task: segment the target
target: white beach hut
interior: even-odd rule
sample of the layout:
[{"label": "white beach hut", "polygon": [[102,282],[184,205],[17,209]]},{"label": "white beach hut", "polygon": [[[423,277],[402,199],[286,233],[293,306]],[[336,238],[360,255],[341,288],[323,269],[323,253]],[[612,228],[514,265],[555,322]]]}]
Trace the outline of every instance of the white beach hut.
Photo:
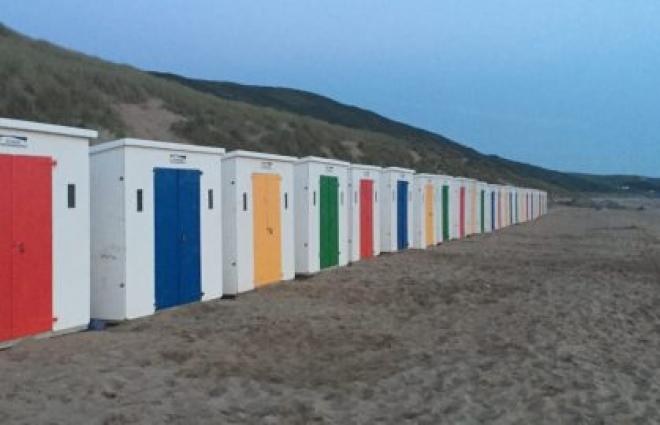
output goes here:
[{"label": "white beach hut", "polygon": [[350,262],[379,255],[381,250],[380,239],[380,216],[379,199],[380,179],[382,168],[368,165],[351,164],[349,170],[349,182],[350,193],[349,200],[349,222],[350,231],[349,236]]},{"label": "white beach hut", "polygon": [[222,173],[223,201],[225,208],[223,216],[224,278],[224,295],[231,296],[279,281],[293,279],[295,275],[294,226],[294,164],[298,158],[244,151],[234,151],[227,154],[223,160]]},{"label": "white beach hut", "polygon": [[406,249],[410,247],[413,234],[413,223],[412,200],[413,181],[415,170],[395,167],[384,168],[381,174],[381,188],[382,202],[380,202],[381,212],[381,250],[385,252],[392,252]]},{"label": "white beach hut", "polygon": [[89,217],[89,166],[88,151],[89,141],[97,137],[96,131],[9,119],[0,119],[0,230],[0,346],[8,345],[21,338],[38,335],[73,331],[86,328],[89,322],[89,248],[90,240]]},{"label": "white beach hut", "polygon": [[439,196],[439,208],[438,213],[439,217],[438,221],[439,225],[438,232],[437,230],[439,242],[443,242],[448,241],[454,238],[453,229],[454,216],[452,211],[455,201],[452,197],[452,191],[453,177],[445,175],[436,176]]},{"label": "white beach hut", "polygon": [[438,184],[436,175],[428,174],[415,174],[413,182],[413,230],[414,230],[412,242],[414,248],[424,249],[437,244],[437,218],[440,214],[437,211],[437,205],[438,197],[437,188]]},{"label": "white beach hut", "polygon": [[225,149],[137,139],[122,139],[94,146],[90,149],[92,200],[92,242],[91,246],[92,276],[91,308],[93,318],[114,321],[137,318],[153,314],[157,310],[199,301],[215,299],[222,296],[222,245],[221,160]]},{"label": "white beach hut", "polygon": [[347,195],[349,162],[315,157],[307,157],[298,160],[295,164],[294,180],[295,202],[295,271],[299,274],[312,274],[324,268],[347,265],[349,260],[348,235],[348,204]]}]

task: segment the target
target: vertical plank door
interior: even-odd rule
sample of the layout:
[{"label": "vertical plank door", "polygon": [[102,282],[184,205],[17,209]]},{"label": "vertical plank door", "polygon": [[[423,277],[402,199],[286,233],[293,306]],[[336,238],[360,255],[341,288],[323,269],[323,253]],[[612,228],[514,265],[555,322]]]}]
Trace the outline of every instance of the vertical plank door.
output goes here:
[{"label": "vertical plank door", "polygon": [[13,238],[12,213],[13,209],[12,205],[13,191],[12,177],[13,173],[13,164],[12,157],[8,155],[0,155],[0,181],[5,182],[0,188],[0,341],[6,341],[12,339],[12,272]]},{"label": "vertical plank door", "polygon": [[155,309],[163,309],[179,305],[180,259],[181,255],[180,250],[181,241],[179,211],[179,205],[178,174],[176,169],[156,168],[154,172],[154,197],[155,239]]},{"label": "vertical plank door", "polygon": [[361,258],[369,258],[374,255],[373,245],[373,180],[362,179],[360,182],[360,255]]},{"label": "vertical plank door", "polygon": [[400,250],[404,249],[408,247],[408,181],[398,181],[397,184],[397,248]]},{"label": "vertical plank door", "polygon": [[11,187],[13,192],[11,206],[13,242],[12,259],[12,337],[16,338],[51,331],[53,324],[53,274],[52,251],[52,173],[53,163],[51,158],[23,156],[13,156]]},{"label": "vertical plank door", "polygon": [[320,268],[326,268],[338,265],[339,256],[338,205],[338,179],[334,176],[320,176],[320,206],[319,210],[320,230]]},{"label": "vertical plank door", "polygon": [[200,301],[202,297],[201,280],[201,195],[200,181],[201,173],[197,170],[178,170],[178,209],[180,241],[179,254],[180,267],[178,297],[178,305]]},{"label": "vertical plank door", "polygon": [[255,287],[260,287],[281,280],[282,276],[281,218],[281,179],[280,175],[254,173],[252,177],[253,197],[253,221],[254,271]]},{"label": "vertical plank door", "polygon": [[434,233],[434,192],[432,184],[426,184],[425,189],[424,203],[425,217],[425,244],[427,247],[433,245],[435,240]]}]

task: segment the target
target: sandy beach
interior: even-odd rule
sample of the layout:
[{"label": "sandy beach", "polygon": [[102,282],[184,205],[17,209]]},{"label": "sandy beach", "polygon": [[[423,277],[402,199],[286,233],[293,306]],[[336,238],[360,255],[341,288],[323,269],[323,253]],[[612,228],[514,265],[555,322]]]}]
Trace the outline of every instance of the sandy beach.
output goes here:
[{"label": "sandy beach", "polygon": [[557,207],[541,220],[463,241],[451,242],[429,250],[393,254],[249,293],[234,299],[191,305],[113,327],[103,332],[87,332],[43,340],[29,341],[0,353],[0,424],[309,424],[660,424],[660,204],[647,201],[643,211],[635,207],[640,201],[626,201],[627,210]]}]

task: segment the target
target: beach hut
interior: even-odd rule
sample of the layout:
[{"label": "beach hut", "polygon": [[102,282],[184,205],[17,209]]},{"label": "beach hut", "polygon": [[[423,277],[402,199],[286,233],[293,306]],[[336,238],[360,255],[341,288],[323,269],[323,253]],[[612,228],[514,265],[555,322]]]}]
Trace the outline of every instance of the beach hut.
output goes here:
[{"label": "beach hut", "polygon": [[464,237],[469,237],[472,233],[472,213],[471,209],[472,205],[472,193],[471,195],[472,188],[471,179],[465,178],[463,183],[464,191],[464,200],[463,198],[464,206]]},{"label": "beach hut", "polygon": [[523,190],[522,188],[524,206],[523,209],[523,219],[525,222],[529,221],[530,212],[529,201],[529,189],[525,188]]},{"label": "beach hut", "polygon": [[461,177],[454,177],[451,182],[450,186],[451,190],[450,202],[451,214],[453,218],[451,221],[451,239],[461,239],[461,213],[462,209],[461,204]]},{"label": "beach hut", "polygon": [[223,215],[224,279],[224,295],[231,296],[280,281],[293,279],[295,275],[294,226],[294,164],[298,158],[245,151],[234,151],[227,154],[223,160],[222,173],[223,203],[227,206]]},{"label": "beach hut", "polygon": [[438,213],[437,202],[439,197],[437,191],[437,176],[430,174],[415,174],[413,181],[413,227],[414,231],[413,242],[413,247],[423,249],[437,244],[437,217],[441,215]]},{"label": "beach hut", "polygon": [[89,140],[97,138],[97,131],[0,118],[0,245],[0,346],[9,345],[16,340],[30,336],[73,331],[85,328],[89,322],[89,216],[89,164],[88,153]]},{"label": "beach hut", "polygon": [[438,187],[440,195],[440,204],[441,208],[439,213],[439,217],[438,221],[441,225],[437,232],[439,236],[439,241],[448,241],[454,238],[453,223],[454,215],[452,214],[452,210],[454,203],[452,200],[452,184],[453,178],[446,175],[437,175]]},{"label": "beach hut", "polygon": [[497,191],[496,186],[492,184],[487,184],[490,201],[490,231],[494,233],[497,229],[497,213],[498,209],[497,200]]},{"label": "beach hut", "polygon": [[452,180],[452,196],[450,201],[452,204],[452,239],[461,239],[462,237],[461,223],[464,206],[461,195],[462,181],[460,177],[454,177]]},{"label": "beach hut", "polygon": [[128,138],[104,143],[90,148],[92,241],[91,246],[91,316],[96,319],[116,321],[147,316],[158,310],[195,302],[215,299],[222,296],[222,247],[221,160],[225,149]]},{"label": "beach hut", "polygon": [[548,211],[548,193],[544,191],[543,193],[542,191],[542,206],[541,204],[542,215],[546,215]]},{"label": "beach hut", "polygon": [[467,211],[466,213],[467,187],[467,179],[460,177],[454,178],[454,189],[456,202],[455,203],[455,215],[456,219],[454,223],[454,229],[456,234],[456,238],[461,239],[466,237],[466,219]]},{"label": "beach hut", "polygon": [[381,172],[383,168],[374,166],[355,164],[351,164],[349,168],[349,188],[351,193],[349,197],[349,235],[350,261],[357,261],[361,259],[370,258],[380,254],[381,247],[380,242],[380,209],[378,203]]},{"label": "beach hut", "polygon": [[535,190],[534,193],[532,206],[533,208],[533,213],[534,219],[538,219],[540,216],[540,210],[539,206],[540,202],[540,194],[538,190]]},{"label": "beach hut", "polygon": [[517,212],[518,208],[517,197],[517,189],[516,187],[512,187],[510,188],[511,198],[512,211],[511,213],[512,225],[517,225]]},{"label": "beach hut", "polygon": [[496,198],[497,202],[497,231],[505,227],[505,222],[504,218],[505,214],[504,197],[504,191],[503,186],[499,185],[495,185],[496,190],[497,194]]},{"label": "beach hut", "polygon": [[488,184],[484,182],[479,182],[480,202],[480,219],[481,233],[488,233],[492,231],[491,227],[491,221],[490,216],[491,212],[490,203],[490,196]]},{"label": "beach hut", "polygon": [[508,186],[502,186],[502,227],[509,227],[509,216],[510,218],[509,212],[510,208],[509,207],[509,190]]},{"label": "beach hut", "polygon": [[469,211],[469,220],[470,224],[469,227],[469,231],[470,235],[474,235],[479,233],[480,231],[479,217],[480,213],[480,205],[479,182],[474,179],[469,179],[469,206],[470,204]]},{"label": "beach hut", "polygon": [[381,174],[381,190],[382,200],[380,204],[381,210],[381,250],[385,252],[392,252],[409,248],[413,232],[412,193],[414,170],[395,167],[384,168]]},{"label": "beach hut", "polygon": [[515,189],[516,199],[516,224],[520,224],[521,222],[522,199],[520,195],[520,188],[516,187]]},{"label": "beach hut", "polygon": [[297,161],[294,167],[295,219],[295,273],[305,275],[315,273],[322,269],[348,264],[349,257],[348,238],[348,204],[347,197],[349,162],[315,157],[305,157]]},{"label": "beach hut", "polygon": [[509,186],[508,187],[507,189],[508,193],[509,221],[509,225],[514,225],[515,223],[515,191],[513,187]]},{"label": "beach hut", "polygon": [[434,243],[437,245],[443,243],[443,195],[442,191],[443,183],[443,179],[438,175],[433,175],[434,197]]}]

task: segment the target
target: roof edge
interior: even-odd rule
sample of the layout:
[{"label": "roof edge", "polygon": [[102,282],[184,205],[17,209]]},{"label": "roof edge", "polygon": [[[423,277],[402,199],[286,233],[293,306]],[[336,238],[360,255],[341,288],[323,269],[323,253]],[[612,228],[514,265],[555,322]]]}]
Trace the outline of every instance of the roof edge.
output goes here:
[{"label": "roof edge", "polygon": [[221,148],[169,142],[130,138],[125,138],[107,142],[90,147],[90,154],[94,154],[107,151],[114,149],[126,147],[134,147],[152,149],[156,149],[172,151],[199,153],[203,153],[221,155],[225,155],[225,149]]},{"label": "roof edge", "polygon": [[0,118],[0,127],[11,129],[58,135],[68,136],[89,139],[94,139],[98,138],[98,131],[94,130],[50,124],[30,121],[6,118]]}]

